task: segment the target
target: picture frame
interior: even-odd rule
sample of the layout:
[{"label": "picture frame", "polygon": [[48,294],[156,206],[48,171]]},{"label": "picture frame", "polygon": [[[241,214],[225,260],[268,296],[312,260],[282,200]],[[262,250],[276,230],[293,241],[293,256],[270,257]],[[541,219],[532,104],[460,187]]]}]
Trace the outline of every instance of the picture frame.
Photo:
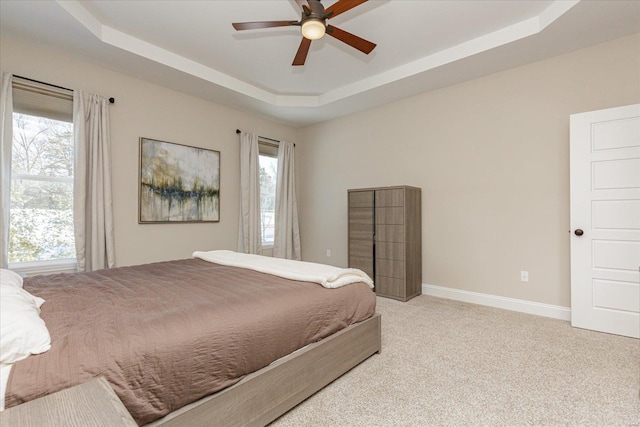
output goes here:
[{"label": "picture frame", "polygon": [[139,142],[139,199],[138,220],[139,224],[164,223],[199,223],[220,221],[220,152],[218,151],[140,137]]}]

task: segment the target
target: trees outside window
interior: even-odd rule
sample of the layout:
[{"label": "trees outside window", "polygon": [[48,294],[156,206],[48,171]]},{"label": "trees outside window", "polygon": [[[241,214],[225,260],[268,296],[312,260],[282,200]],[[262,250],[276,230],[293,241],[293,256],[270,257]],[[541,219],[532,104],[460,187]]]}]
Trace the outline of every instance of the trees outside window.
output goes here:
[{"label": "trees outside window", "polygon": [[272,246],[274,242],[275,212],[275,202],[277,173],[278,159],[272,155],[264,155],[261,153],[259,157],[260,181],[260,206],[261,216],[262,246]]},{"label": "trees outside window", "polygon": [[10,228],[9,263],[75,258],[73,226],[73,123],[20,113],[13,113],[13,133],[11,183]]}]

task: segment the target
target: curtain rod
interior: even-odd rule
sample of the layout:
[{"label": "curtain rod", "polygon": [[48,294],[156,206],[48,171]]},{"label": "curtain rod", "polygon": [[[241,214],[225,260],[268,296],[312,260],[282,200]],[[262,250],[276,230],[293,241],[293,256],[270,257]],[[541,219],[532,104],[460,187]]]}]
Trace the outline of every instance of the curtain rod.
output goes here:
[{"label": "curtain rod", "polygon": [[[52,84],[37,80],[17,75],[13,75],[15,77],[32,82],[42,84],[60,89],[73,92],[73,90],[68,88]],[[115,98],[112,97],[108,98],[108,99],[111,104],[115,103]]]},{"label": "curtain rod", "polygon": [[[277,143],[280,143],[281,141],[266,137],[261,136],[257,136],[262,139],[263,139]],[[241,130],[240,129],[236,129],[236,134],[240,134],[241,132]],[[295,144],[294,142],[294,146],[295,148]]]}]

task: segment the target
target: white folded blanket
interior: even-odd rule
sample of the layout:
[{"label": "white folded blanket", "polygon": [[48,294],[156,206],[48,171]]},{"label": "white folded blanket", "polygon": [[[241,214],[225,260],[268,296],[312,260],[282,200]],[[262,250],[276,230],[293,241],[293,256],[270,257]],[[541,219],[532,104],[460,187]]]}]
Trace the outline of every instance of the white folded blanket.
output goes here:
[{"label": "white folded blanket", "polygon": [[363,282],[373,289],[373,281],[368,275],[359,269],[347,268],[341,268],[328,265],[249,254],[245,254],[226,250],[206,251],[197,251],[193,253],[193,257],[223,265],[245,268],[293,280],[317,283],[326,288],[337,288],[352,283]]}]

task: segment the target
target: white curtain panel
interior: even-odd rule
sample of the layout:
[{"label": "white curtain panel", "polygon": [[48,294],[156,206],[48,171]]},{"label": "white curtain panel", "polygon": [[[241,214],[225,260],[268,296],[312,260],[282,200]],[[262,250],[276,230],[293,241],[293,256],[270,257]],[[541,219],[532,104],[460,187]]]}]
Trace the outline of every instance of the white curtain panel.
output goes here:
[{"label": "white curtain panel", "polygon": [[108,100],[98,95],[88,94],[74,90],[73,109],[75,148],[74,175],[74,231],[78,271],[91,271],[115,266],[115,253],[114,248],[111,179],[111,164],[109,110]]},{"label": "white curtain panel", "polygon": [[242,132],[240,136],[240,188],[241,186],[239,217],[238,246],[238,252],[256,254],[261,254],[262,247],[261,242],[260,194],[259,169],[259,149],[258,136],[252,133],[246,132]]},{"label": "white curtain panel", "polygon": [[276,193],[275,220],[275,229],[273,255],[274,257],[301,260],[300,238],[295,187],[295,177],[294,144],[284,141],[279,142],[278,157],[278,167]]},{"label": "white curtain panel", "polygon": [[8,73],[2,73],[1,79],[0,98],[0,199],[1,206],[0,217],[0,268],[6,269],[8,264],[10,199],[11,177],[11,158],[13,131],[13,109],[12,86],[12,75]]}]

